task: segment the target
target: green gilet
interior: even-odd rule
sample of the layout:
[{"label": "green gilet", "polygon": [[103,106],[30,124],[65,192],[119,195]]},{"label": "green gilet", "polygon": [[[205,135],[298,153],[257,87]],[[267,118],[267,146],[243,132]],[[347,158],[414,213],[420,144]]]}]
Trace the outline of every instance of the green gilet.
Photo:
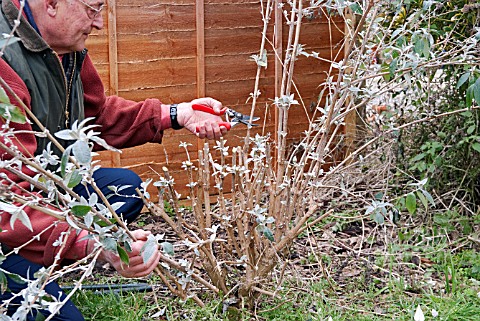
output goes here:
[{"label": "green gilet", "polygon": [[[75,120],[84,120],[83,86],[80,77],[81,66],[86,55],[86,50],[72,53],[71,58],[74,65],[70,76],[68,80],[59,57],[22,16],[19,27],[15,30],[15,36],[19,37],[21,41],[8,45],[2,57],[21,78],[27,87],[31,97],[31,110],[40,121],[52,134],[56,132],[70,127]],[[15,20],[18,16],[18,8],[9,0],[0,0],[2,11],[0,18],[0,33],[10,34]],[[36,154],[41,154],[48,142],[48,138],[37,137],[37,147]],[[36,124],[32,124],[33,130],[37,131],[41,130]],[[72,142],[59,141],[65,146]]]}]

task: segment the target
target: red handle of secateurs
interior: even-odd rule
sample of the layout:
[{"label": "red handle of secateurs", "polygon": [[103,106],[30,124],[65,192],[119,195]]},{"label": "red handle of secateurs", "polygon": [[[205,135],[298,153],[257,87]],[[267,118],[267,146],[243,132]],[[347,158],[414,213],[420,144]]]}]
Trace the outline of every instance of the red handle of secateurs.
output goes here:
[{"label": "red handle of secateurs", "polygon": [[[219,116],[224,115],[227,109],[228,108],[223,108],[220,112],[220,113],[215,112],[214,109],[209,106],[198,104],[193,104],[192,107],[193,111],[194,110],[205,112],[213,115],[217,115]],[[231,124],[228,122],[221,122],[217,125],[225,127],[228,131],[229,130],[231,129]],[[196,130],[197,134],[199,132],[199,128],[197,127],[196,126]]]},{"label": "red handle of secateurs", "polygon": [[219,116],[224,115],[227,109],[228,108],[223,108],[220,112],[220,113],[215,112],[213,108],[209,106],[198,104],[193,104],[192,107],[193,110],[201,111],[204,112]]}]

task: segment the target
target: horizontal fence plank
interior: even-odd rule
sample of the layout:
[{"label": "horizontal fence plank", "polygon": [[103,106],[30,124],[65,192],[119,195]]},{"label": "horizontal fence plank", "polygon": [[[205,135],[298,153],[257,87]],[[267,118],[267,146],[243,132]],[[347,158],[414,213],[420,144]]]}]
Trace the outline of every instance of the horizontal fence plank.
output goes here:
[{"label": "horizontal fence plank", "polygon": [[[186,31],[164,31],[149,35],[147,34],[118,34],[119,60],[125,63],[138,63],[162,60],[165,59],[177,60],[187,58],[192,58],[196,56],[196,47],[195,30],[190,30]],[[146,43],[150,44],[147,46],[143,45]]]}]

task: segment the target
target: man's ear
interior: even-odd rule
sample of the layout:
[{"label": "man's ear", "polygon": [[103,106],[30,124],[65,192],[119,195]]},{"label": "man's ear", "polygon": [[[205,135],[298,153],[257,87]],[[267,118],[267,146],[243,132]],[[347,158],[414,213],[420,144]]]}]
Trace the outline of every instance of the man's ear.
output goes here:
[{"label": "man's ear", "polygon": [[48,14],[53,17],[56,16],[58,8],[58,5],[59,1],[57,0],[44,0],[44,5]]}]

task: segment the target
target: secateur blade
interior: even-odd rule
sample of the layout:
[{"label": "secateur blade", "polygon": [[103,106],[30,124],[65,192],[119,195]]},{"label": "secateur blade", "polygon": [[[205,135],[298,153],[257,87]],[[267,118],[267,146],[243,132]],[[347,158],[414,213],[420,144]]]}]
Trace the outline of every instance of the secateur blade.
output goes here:
[{"label": "secateur blade", "polygon": [[234,123],[241,123],[248,126],[258,126],[258,124],[251,123],[257,121],[261,118],[255,116],[251,118],[249,115],[245,115],[230,108],[227,108],[226,113],[229,122]]}]

